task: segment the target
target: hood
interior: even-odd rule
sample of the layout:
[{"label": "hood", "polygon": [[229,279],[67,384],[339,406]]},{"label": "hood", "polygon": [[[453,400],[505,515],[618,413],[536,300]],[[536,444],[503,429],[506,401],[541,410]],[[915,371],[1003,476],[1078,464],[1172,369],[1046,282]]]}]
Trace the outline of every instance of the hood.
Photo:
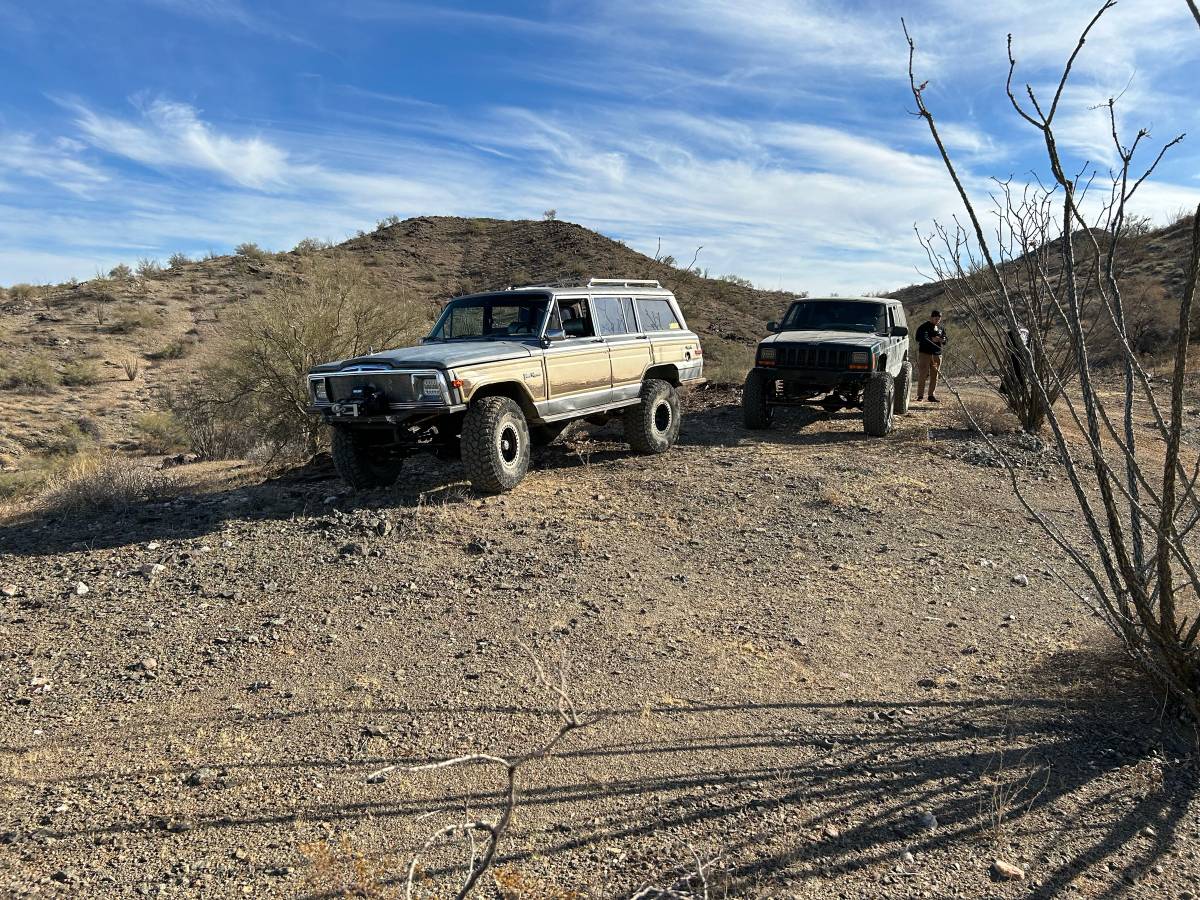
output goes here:
[{"label": "hood", "polygon": [[760,346],[781,343],[809,346],[825,345],[874,347],[885,339],[878,335],[856,331],[821,330],[822,331],[786,331],[771,335],[760,341]]},{"label": "hood", "polygon": [[338,371],[349,366],[376,365],[393,368],[428,368],[443,369],[515,358],[526,358],[533,354],[529,345],[513,341],[464,341],[460,342],[434,342],[413,347],[396,349],[320,365],[313,368],[311,372],[327,372]]}]

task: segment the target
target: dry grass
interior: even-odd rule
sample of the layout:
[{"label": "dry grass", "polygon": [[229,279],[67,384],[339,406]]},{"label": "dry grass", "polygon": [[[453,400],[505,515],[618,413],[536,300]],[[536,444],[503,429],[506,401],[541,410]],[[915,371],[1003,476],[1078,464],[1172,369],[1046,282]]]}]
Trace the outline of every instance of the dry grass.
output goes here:
[{"label": "dry grass", "polygon": [[169,411],[150,412],[140,417],[134,425],[142,449],[153,454],[164,454],[186,449],[189,445],[188,435],[181,422]]},{"label": "dry grass", "polygon": [[1001,434],[1021,431],[1019,422],[1003,401],[996,397],[981,395],[961,395],[961,404],[956,401],[951,404],[951,408],[956,415],[955,422],[956,426],[964,430],[974,430],[972,419],[985,434]]},{"label": "dry grass", "polygon": [[139,503],[163,498],[172,486],[172,480],[160,472],[132,464],[128,459],[114,455],[86,454],[73,458],[63,471],[49,480],[39,502],[43,510],[51,514],[78,516],[123,511]]},{"label": "dry grass", "polygon": [[41,354],[32,354],[19,358],[14,358],[0,368],[0,388],[28,394],[43,395],[55,392],[60,384],[60,378],[52,361]]},{"label": "dry grass", "polygon": [[113,333],[124,334],[129,334],[139,330],[153,328],[161,324],[161,319],[153,310],[139,305],[129,304],[119,307],[116,311],[114,321],[110,329]]},{"label": "dry grass", "polygon": [[68,386],[88,386],[98,384],[101,380],[101,374],[98,366],[90,360],[80,359],[66,364],[61,374],[61,383]]}]

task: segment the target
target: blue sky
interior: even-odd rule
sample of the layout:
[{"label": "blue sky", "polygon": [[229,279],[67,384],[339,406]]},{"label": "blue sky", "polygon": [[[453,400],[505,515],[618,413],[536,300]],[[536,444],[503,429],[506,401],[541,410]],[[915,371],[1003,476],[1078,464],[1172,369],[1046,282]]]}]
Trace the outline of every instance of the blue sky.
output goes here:
[{"label": "blue sky", "polygon": [[[991,175],[1024,177],[1040,163],[1038,136],[1016,119],[1003,95],[1005,32],[1013,31],[1020,78],[1045,86],[1098,2],[824,2],[808,0],[547,0],[506,3],[409,3],[396,0],[294,0],[285,4],[227,0],[0,1],[0,284],[84,279],[121,261],[228,250],[244,240],[283,250],[307,236],[339,240],[387,215],[441,214],[539,218],[545,208],[651,253],[661,236],[664,250],[686,260],[702,244],[698,264],[770,287],[845,292],[892,288],[924,279],[913,225],[958,211],[923,124],[909,114],[901,13],[919,42],[919,72],[971,190],[984,197]],[[1190,131],[1142,195],[1139,211],[1161,220],[1200,199],[1200,35],[1183,0],[1121,0],[1088,42],[1060,116],[1060,136],[1074,164],[1112,164],[1104,114],[1091,107],[1121,92],[1126,127],[1150,126],[1155,142]]]}]

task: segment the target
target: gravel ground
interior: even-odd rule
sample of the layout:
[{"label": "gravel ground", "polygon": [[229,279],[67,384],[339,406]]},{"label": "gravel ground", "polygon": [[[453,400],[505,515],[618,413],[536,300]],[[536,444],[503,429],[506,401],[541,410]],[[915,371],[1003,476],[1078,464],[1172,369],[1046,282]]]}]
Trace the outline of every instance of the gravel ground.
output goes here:
[{"label": "gravel ground", "polygon": [[[564,660],[568,690],[583,715],[601,717],[519,772],[520,804],[483,897],[628,897],[650,884],[703,894],[698,860],[711,897],[1176,897],[1200,892],[1200,806],[1191,734],[1129,670],[1101,623],[1055,577],[1071,570],[1019,509],[1006,480],[946,410],[917,405],[888,440],[865,439],[855,416],[787,413],[765,434],[742,431],[736,391],[693,393],[681,445],[665,457],[632,457],[612,427],[577,433],[543,452],[526,482],[507,497],[479,498],[466,489],[460,468],[419,460],[392,491],[347,495],[325,466],[202,492],[93,521],[24,520],[0,526],[0,894],[84,897],[401,896],[411,855],[440,827],[498,815],[504,772],[486,764],[412,773],[406,768],[476,751],[512,756],[538,748],[559,729],[555,698],[532,678],[528,647],[553,670]],[[1028,489],[1044,508],[1071,515],[1053,455],[1010,439]],[[449,896],[470,850],[461,838],[434,846],[421,865],[423,896]],[[400,767],[371,784],[369,773]]]}]

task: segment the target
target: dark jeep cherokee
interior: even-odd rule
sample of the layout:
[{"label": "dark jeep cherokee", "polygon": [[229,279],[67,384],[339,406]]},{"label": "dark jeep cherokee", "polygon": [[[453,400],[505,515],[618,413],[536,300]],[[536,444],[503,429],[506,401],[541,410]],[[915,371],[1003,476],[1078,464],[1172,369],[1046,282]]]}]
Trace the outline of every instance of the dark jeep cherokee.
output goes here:
[{"label": "dark jeep cherokee", "polygon": [[743,394],[744,424],[750,430],[770,427],[775,407],[816,404],[832,412],[844,408],[861,408],[865,433],[880,437],[890,432],[894,415],[908,411],[912,376],[907,325],[902,304],[889,298],[811,298],[794,301],[781,323],[769,323],[773,335],[758,343],[754,368],[748,373]]}]

